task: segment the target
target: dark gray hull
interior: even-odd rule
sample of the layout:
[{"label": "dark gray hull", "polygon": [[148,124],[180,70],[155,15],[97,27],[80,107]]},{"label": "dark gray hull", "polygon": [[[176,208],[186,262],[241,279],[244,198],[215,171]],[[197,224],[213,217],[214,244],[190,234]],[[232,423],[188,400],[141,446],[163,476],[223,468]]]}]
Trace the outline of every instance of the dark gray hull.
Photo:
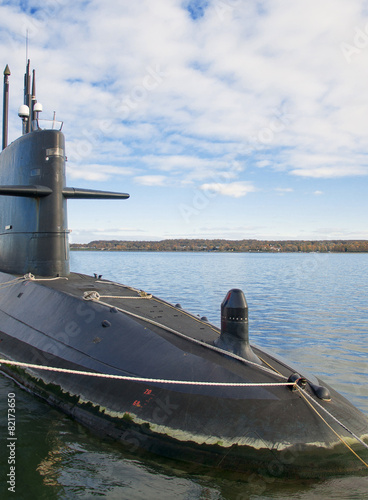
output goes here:
[{"label": "dark gray hull", "polygon": [[[164,456],[207,466],[246,472],[252,470],[278,475],[291,474],[301,477],[318,477],[333,474],[363,471],[365,466],[347,449],[298,392],[292,392],[289,387],[230,387],[140,382],[128,380],[115,380],[2,365],[2,370],[33,392],[99,433],[120,441],[131,450],[142,449]],[[136,290],[72,273],[68,280],[40,281],[20,280],[0,292],[1,357],[33,364],[118,375],[166,380],[250,383],[280,382],[284,379],[276,373],[272,374],[210,348],[220,333],[215,327],[154,297],[142,298]],[[330,387],[331,401],[325,402],[317,398],[311,388],[307,387],[309,395],[361,438],[368,437],[368,422],[364,415]],[[255,353],[276,370],[287,377],[296,371],[257,349]],[[355,441],[348,432],[324,414],[323,416],[338,434],[350,443]],[[100,301],[87,301],[83,299],[84,292],[98,292]],[[367,457],[366,449],[356,442],[352,447],[362,456]],[[1,282],[9,282],[15,277],[4,273],[0,275]],[[190,338],[204,342],[209,347],[193,342]],[[103,298],[112,295],[120,298]]]}]

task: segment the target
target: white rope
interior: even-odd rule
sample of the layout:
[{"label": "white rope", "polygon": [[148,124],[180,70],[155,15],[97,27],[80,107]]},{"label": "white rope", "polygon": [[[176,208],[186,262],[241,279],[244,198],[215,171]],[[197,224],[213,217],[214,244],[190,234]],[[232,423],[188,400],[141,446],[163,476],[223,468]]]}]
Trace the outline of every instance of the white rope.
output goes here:
[{"label": "white rope", "polygon": [[83,299],[86,300],[98,300],[100,299],[100,295],[98,292],[94,291],[85,291],[83,295]]},{"label": "white rope", "polygon": [[338,424],[342,427],[348,432],[359,442],[366,448],[368,449],[368,445],[355,434],[346,426],[334,416],[325,408],[320,404],[302,388],[298,386],[298,388],[302,393],[305,396],[322,410],[332,419]]},{"label": "white rope", "polygon": [[294,385],[296,382],[265,383],[237,383],[215,382],[193,381],[174,380],[166,379],[157,379],[141,377],[124,376],[120,375],[105,374],[96,372],[91,372],[68,369],[33,364],[7,360],[8,359],[0,359],[0,364],[4,364],[21,367],[28,368],[72,374],[89,376],[109,379],[113,379],[137,382],[184,385],[203,386],[228,387],[254,387],[283,386]]},{"label": "white rope", "polygon": [[132,296],[126,296],[104,295],[100,295],[98,292],[94,291],[85,291],[83,295],[83,299],[86,300],[100,300],[100,298],[122,299],[151,299],[153,295],[142,291],[139,291],[140,296],[136,297]]},{"label": "white rope", "polygon": [[12,280],[5,282],[0,283],[0,289],[4,289],[8,287],[14,286],[15,284],[20,283],[23,281],[25,281],[24,278],[25,277],[19,277]]},{"label": "white rope", "polygon": [[50,281],[62,279],[68,280],[68,278],[66,277],[43,278],[36,278],[33,274],[29,273],[28,273],[23,276],[18,277],[6,282],[0,282],[0,289],[15,285],[15,284],[20,283],[26,281]]},{"label": "white rope", "polygon": [[[213,382],[180,380],[158,379],[107,374],[60,368],[20,362],[4,359],[0,359],[0,365],[3,364],[20,367],[63,373],[109,379],[122,380],[136,382],[183,385],[198,386],[229,387],[265,387],[292,386],[296,385],[296,382],[262,383],[237,383]],[[299,387],[298,388],[301,392],[312,401],[331,418],[348,432],[360,443],[366,448],[368,449],[368,445],[362,440],[352,431],[315,400],[304,390]]]},{"label": "white rope", "polygon": [[0,283],[0,285],[3,285],[12,284],[24,279],[24,277],[17,277],[12,280],[5,282]]},{"label": "white rope", "polygon": [[[4,359],[0,359],[0,363],[21,367],[52,371],[77,375],[82,375],[103,378],[137,382],[167,384],[199,386],[232,387],[270,387],[295,385],[297,382],[264,383],[234,383],[206,382],[202,381],[200,382],[149,378],[114,375],[98,373],[52,367],[12,361]],[[368,449],[368,445],[342,423],[321,406],[302,389],[299,388],[307,397],[313,401],[342,427],[346,430],[360,443],[366,448]],[[347,445],[350,450],[366,465],[366,463]],[[346,444],[342,438],[340,438],[344,444]]]},{"label": "white rope", "polygon": [[33,274],[29,273],[23,276],[25,280],[38,281],[50,281],[62,279],[68,280],[68,278],[66,277],[60,277],[60,276],[52,278],[36,278]]}]

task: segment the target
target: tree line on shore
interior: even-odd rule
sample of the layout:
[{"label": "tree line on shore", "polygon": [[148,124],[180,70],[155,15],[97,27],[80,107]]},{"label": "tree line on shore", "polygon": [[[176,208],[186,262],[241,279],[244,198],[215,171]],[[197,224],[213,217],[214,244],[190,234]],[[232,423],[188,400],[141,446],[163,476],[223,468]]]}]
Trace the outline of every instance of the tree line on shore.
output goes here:
[{"label": "tree line on shore", "polygon": [[135,241],[113,240],[101,240],[95,241],[85,244],[71,244],[71,250],[134,251],[149,251],[210,252],[308,252],[368,252],[368,240],[285,240],[275,241],[248,239],[240,240],[209,239],[169,239],[158,241]]}]

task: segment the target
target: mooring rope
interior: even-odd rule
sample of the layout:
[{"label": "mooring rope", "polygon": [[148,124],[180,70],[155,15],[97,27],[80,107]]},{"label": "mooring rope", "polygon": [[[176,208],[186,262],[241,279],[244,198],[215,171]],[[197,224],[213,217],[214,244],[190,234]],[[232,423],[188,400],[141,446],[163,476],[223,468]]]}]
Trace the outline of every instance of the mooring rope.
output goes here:
[{"label": "mooring rope", "polygon": [[101,295],[96,291],[85,291],[83,295],[83,299],[86,300],[100,300],[100,298],[122,299],[152,299],[152,294],[147,293],[142,291],[138,291],[139,295],[138,297],[134,296],[127,296],[105,295]]},{"label": "mooring rope", "polygon": [[362,462],[368,470],[368,465],[351,447],[344,439],[344,438],[337,433],[332,427],[322,416],[307,398],[307,397],[315,403],[322,409],[335,421],[342,427],[347,431],[361,444],[368,449],[368,445],[334,416],[308,395],[308,393],[296,385],[296,387],[301,395],[308,404],[319,417],[325,424],[350,451]]},{"label": "mooring rope", "polygon": [[265,387],[288,386],[295,386],[303,398],[324,423],[351,452],[368,468],[368,465],[335,430],[331,426],[308,400],[307,396],[331,417],[335,421],[346,430],[361,444],[368,449],[368,445],[363,441],[354,433],[335,417],[326,410],[313,399],[302,389],[294,382],[264,383],[234,383],[216,382],[158,379],[107,374],[53,367],[21,362],[13,361],[5,359],[0,359],[0,365],[3,364],[20,367],[63,373],[88,376],[102,378],[128,381],[150,383],[183,385],[200,386],[229,387]]},{"label": "mooring rope", "polygon": [[22,277],[18,277],[8,281],[0,283],[1,287],[3,285],[11,284],[14,284],[19,281],[22,280],[26,279],[25,278],[23,275]]},{"label": "mooring rope", "polygon": [[1,289],[13,286],[19,283],[21,283],[28,280],[29,278],[30,280],[29,275],[23,275],[25,276],[20,276],[8,281],[0,283],[0,289]]},{"label": "mooring rope", "polygon": [[0,282],[0,289],[6,288],[22,282],[29,281],[36,281],[34,282],[43,281],[51,281],[63,279],[68,280],[68,278],[66,277],[62,277],[60,276],[52,278],[36,278],[33,274],[29,273],[26,274],[5,282]]},{"label": "mooring rope", "polygon": [[0,359],[0,365],[4,364],[12,366],[71,374],[88,376],[102,378],[137,382],[165,384],[200,386],[227,387],[265,387],[288,386],[294,386],[308,404],[328,427],[349,450],[368,468],[368,465],[331,426],[313,406],[308,400],[306,396],[319,406],[323,410],[335,421],[346,430],[361,444],[368,449],[368,445],[336,418],[321,406],[302,389],[297,385],[297,381],[293,382],[265,383],[235,383],[180,380],[158,379],[107,374],[62,368],[20,362],[4,359]]},{"label": "mooring rope", "polygon": [[23,276],[25,280],[38,281],[51,281],[63,279],[68,280],[68,278],[66,277],[59,276],[52,278],[36,278],[33,274],[29,273]]},{"label": "mooring rope", "polygon": [[[333,415],[325,408],[321,405],[313,398],[303,389],[296,385],[296,387],[307,402],[319,416],[323,419],[323,418],[313,406],[310,402],[311,401],[322,410],[333,420],[346,430],[348,432],[358,441],[366,448],[368,449],[368,445],[355,434],[346,426]],[[310,401],[307,400],[309,399]]]},{"label": "mooring rope", "polygon": [[83,375],[102,378],[139,382],[165,384],[190,385],[195,386],[233,387],[261,387],[284,386],[294,385],[294,382],[264,383],[238,383],[195,381],[163,379],[158,379],[143,377],[138,377],[118,375],[100,373],[68,369],[20,362],[4,359],[0,359],[0,364],[6,364],[8,365],[34,369],[79,375]]}]

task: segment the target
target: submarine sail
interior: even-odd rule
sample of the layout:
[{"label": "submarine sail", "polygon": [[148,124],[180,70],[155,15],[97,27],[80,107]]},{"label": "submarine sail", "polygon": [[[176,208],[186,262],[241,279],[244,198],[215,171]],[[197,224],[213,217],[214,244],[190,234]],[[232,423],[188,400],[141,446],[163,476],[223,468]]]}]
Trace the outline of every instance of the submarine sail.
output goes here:
[{"label": "submarine sail", "polygon": [[30,119],[38,113],[35,97],[30,95],[30,74],[28,61],[25,79],[24,100],[26,104],[21,106],[19,114],[23,122],[23,135],[3,150],[1,156],[0,183],[0,211],[2,215],[2,224],[0,232],[0,269],[6,272],[23,274],[32,273],[41,276],[64,276],[69,274],[69,250],[66,203],[68,198],[101,199],[126,199],[130,195],[123,193],[114,193],[65,187],[65,138],[60,130],[40,130],[37,119]]}]

